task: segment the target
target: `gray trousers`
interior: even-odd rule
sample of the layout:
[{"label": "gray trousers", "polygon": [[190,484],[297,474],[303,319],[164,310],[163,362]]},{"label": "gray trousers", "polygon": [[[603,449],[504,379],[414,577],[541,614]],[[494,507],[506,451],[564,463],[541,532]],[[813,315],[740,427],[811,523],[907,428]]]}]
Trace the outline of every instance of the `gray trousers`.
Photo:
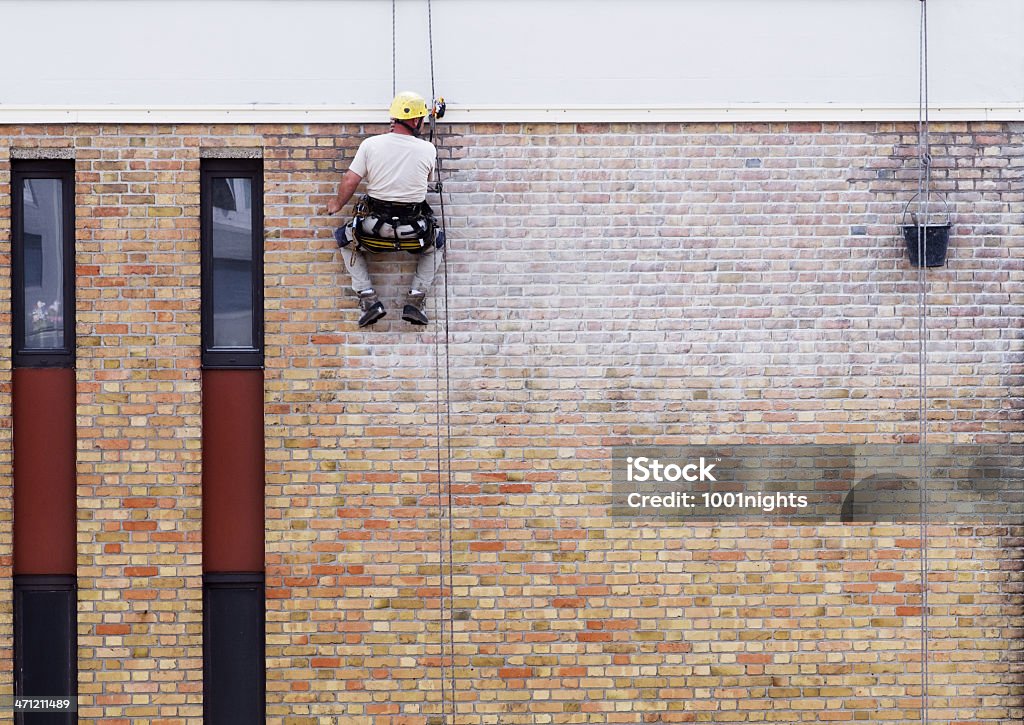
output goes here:
[{"label": "gray trousers", "polygon": [[[353,291],[358,292],[374,288],[370,277],[365,253],[359,250],[355,242],[351,241],[348,245],[341,249],[343,260],[351,277]],[[440,253],[434,246],[417,255],[417,267],[410,289],[428,292],[443,261],[443,249]],[[351,239],[351,229],[347,228],[347,236]]]}]

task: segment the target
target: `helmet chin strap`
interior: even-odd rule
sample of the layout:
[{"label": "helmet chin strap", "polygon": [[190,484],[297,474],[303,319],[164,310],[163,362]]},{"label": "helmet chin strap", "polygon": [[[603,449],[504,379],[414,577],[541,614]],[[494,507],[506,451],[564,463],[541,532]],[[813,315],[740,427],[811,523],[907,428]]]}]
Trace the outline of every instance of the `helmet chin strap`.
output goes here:
[{"label": "helmet chin strap", "polygon": [[395,119],[395,122],[401,125],[407,129],[413,136],[418,137],[420,136],[420,127],[416,126],[415,127],[409,124],[405,121],[401,119]]}]

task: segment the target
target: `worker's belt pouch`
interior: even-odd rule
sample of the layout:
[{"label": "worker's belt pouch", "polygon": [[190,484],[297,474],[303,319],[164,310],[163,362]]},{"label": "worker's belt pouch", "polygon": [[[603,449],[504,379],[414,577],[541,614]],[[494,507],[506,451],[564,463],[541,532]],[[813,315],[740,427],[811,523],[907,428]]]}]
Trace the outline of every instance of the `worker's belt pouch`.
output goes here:
[{"label": "worker's belt pouch", "polygon": [[378,200],[367,195],[362,197],[356,207],[352,226],[353,234],[360,249],[373,253],[404,251],[415,254],[421,253],[435,246],[437,225],[432,209],[425,201],[420,203],[401,203]]}]

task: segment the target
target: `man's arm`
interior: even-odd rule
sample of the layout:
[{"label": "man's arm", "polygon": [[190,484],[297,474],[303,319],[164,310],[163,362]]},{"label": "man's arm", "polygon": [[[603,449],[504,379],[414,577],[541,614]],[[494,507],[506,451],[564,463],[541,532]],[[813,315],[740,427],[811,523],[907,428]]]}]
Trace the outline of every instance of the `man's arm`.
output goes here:
[{"label": "man's arm", "polygon": [[326,206],[320,213],[334,214],[341,210],[348,202],[351,198],[359,184],[363,180],[361,176],[348,169],[339,184],[337,195],[328,201]]}]

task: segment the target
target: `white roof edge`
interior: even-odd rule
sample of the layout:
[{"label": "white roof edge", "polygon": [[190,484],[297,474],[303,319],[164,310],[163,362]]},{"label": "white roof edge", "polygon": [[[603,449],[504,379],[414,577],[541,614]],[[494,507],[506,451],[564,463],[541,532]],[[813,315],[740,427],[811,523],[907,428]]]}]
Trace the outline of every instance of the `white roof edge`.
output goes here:
[{"label": "white roof edge", "polygon": [[[786,104],[775,105],[751,103],[719,106],[469,106],[449,105],[445,121],[449,123],[539,122],[580,123],[625,122],[756,122],[781,121],[810,122],[846,121],[918,121],[918,106],[894,105]],[[315,106],[275,104],[142,106],[121,105],[69,106],[0,105],[0,124],[91,123],[375,123],[386,120],[384,110],[377,108],[345,106]],[[929,110],[930,121],[1024,121],[1024,103],[981,105],[934,105]]]}]

